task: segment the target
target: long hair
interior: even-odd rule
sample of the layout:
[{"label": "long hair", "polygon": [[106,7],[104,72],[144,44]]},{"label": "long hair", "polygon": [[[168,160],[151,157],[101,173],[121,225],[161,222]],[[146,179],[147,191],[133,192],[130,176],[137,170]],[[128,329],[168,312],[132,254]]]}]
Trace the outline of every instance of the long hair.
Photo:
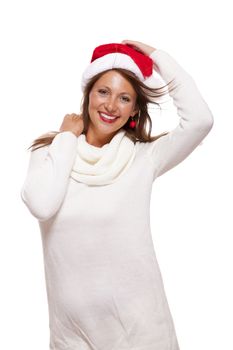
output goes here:
[{"label": "long hair", "polygon": [[[167,131],[155,136],[151,136],[152,124],[151,118],[148,111],[149,104],[156,104],[161,109],[158,99],[174,90],[176,87],[174,84],[174,79],[163,86],[158,88],[152,88],[147,86],[137,78],[135,74],[128,70],[120,68],[111,69],[120,73],[133,87],[136,93],[136,108],[138,112],[134,117],[137,125],[133,129],[129,127],[130,117],[122,128],[126,130],[126,135],[135,143],[136,141],[147,142],[151,142],[168,133]],[[109,70],[107,70],[96,75],[89,80],[84,90],[80,108],[83,119],[84,128],[83,129],[82,134],[86,134],[88,129],[90,119],[88,110],[89,102],[89,95],[94,84],[101,76]],[[34,140],[28,149],[32,148],[32,151],[44,146],[51,144],[54,138],[61,131],[50,131]],[[147,122],[149,125],[149,130],[147,130]]]}]

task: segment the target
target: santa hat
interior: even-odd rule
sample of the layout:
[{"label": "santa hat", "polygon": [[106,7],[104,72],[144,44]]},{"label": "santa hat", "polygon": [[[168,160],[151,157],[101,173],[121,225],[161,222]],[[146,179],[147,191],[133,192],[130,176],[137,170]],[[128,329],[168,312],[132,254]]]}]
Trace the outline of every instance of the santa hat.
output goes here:
[{"label": "santa hat", "polygon": [[132,72],[147,86],[156,88],[161,86],[162,81],[159,76],[156,72],[153,73],[153,60],[149,56],[145,55],[132,47],[125,44],[113,43],[109,43],[111,44],[106,44],[96,47],[93,52],[90,64],[86,68],[82,75],[81,86],[83,92],[85,87],[89,80],[97,74],[101,72],[111,69],[117,68],[121,68],[126,69]]}]

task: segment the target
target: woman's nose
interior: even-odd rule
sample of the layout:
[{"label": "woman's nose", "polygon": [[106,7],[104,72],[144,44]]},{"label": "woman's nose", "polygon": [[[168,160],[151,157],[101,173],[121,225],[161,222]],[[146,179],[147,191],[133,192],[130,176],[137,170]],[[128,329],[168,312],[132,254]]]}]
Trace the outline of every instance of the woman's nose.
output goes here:
[{"label": "woman's nose", "polygon": [[117,108],[117,103],[115,99],[111,97],[106,101],[105,106],[105,108],[110,112],[112,112],[116,110]]}]

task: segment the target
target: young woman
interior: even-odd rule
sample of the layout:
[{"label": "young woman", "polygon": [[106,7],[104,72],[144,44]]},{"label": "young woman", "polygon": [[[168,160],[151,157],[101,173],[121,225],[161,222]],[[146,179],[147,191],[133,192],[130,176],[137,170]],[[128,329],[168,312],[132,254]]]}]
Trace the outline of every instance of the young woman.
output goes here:
[{"label": "young woman", "polygon": [[[126,40],[119,44],[108,44],[99,46],[94,50],[91,61],[82,75],[83,102],[80,115],[74,114],[64,116],[59,132],[52,132],[42,136],[33,142],[27,174],[21,193],[22,199],[30,211],[38,220],[42,237],[49,312],[50,338],[50,350],[178,350],[179,346],[172,317],[166,297],[162,278],[154,249],[150,227],[150,197],[154,180],[184,160],[201,142],[213,127],[213,116],[191,76],[166,52],[139,42]],[[173,131],[151,137],[151,121],[148,111],[149,102],[159,105],[160,97],[168,93],[173,99],[181,122]]]}]

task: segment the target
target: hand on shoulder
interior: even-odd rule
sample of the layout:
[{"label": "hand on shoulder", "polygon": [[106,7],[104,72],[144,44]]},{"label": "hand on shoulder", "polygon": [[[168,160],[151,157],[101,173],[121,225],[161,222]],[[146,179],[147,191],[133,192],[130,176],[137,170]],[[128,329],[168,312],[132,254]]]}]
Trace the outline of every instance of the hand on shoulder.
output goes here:
[{"label": "hand on shoulder", "polygon": [[81,114],[79,115],[78,115],[74,113],[70,114],[66,114],[60,127],[60,132],[66,131],[70,131],[74,133],[77,136],[79,136],[82,132],[84,128],[83,118]]}]

